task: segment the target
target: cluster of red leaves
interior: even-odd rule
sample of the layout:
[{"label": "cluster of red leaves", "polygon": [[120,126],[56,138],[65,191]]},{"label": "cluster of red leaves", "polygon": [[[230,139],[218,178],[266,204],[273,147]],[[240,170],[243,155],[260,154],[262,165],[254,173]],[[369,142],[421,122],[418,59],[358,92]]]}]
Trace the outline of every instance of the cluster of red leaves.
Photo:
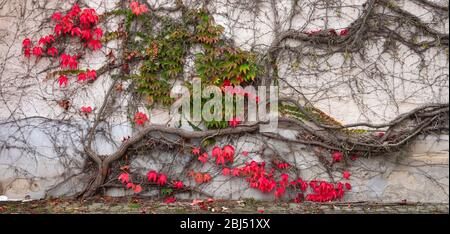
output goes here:
[{"label": "cluster of red leaves", "polygon": [[85,72],[79,73],[78,76],[78,81],[81,82],[82,82],[88,79],[93,80],[95,80],[97,76],[97,74],[95,70],[89,70],[89,69]]},{"label": "cluster of red leaves", "polygon": [[303,192],[305,192],[306,191],[308,187],[308,183],[300,178],[296,179],[298,180],[294,180],[290,182],[290,185],[295,189],[297,189]]},{"label": "cluster of red leaves", "polygon": [[197,156],[198,156],[198,160],[204,164],[208,161],[208,158],[209,156],[207,152],[203,152],[205,153],[201,154],[201,149],[199,147],[195,147],[194,149],[193,147],[192,153]]},{"label": "cluster of red leaves", "polygon": [[132,3],[131,1],[130,7],[132,11],[133,14],[138,15],[142,14],[147,12],[148,10],[147,6],[144,4],[140,4],[137,2],[133,1]]},{"label": "cluster of red leaves", "polygon": [[[229,80],[224,80],[224,81],[221,88],[224,93],[228,93],[232,95],[238,95],[246,97],[249,99],[255,99],[256,104],[257,102],[258,104],[260,100],[259,96],[253,94],[253,93],[245,91],[244,89],[232,86],[231,81]],[[239,118],[233,117],[228,121],[228,125],[231,127],[235,128],[236,127],[242,122]],[[239,76],[238,75],[237,80],[242,80],[239,82],[243,81],[241,77]]]},{"label": "cluster of red leaves", "polygon": [[351,176],[350,172],[346,171],[344,171],[343,174],[343,178],[347,180],[350,179],[350,174]]},{"label": "cluster of red leaves", "polygon": [[165,186],[167,183],[167,175],[166,175],[163,173],[158,173],[155,171],[149,171],[147,174],[147,178],[149,182],[155,183],[160,186]]},{"label": "cluster of red leaves", "polygon": [[193,177],[195,182],[198,184],[201,184],[210,182],[212,180],[212,176],[208,173],[204,173],[191,171],[191,172],[188,173],[188,175]]},{"label": "cluster of red leaves", "polygon": [[81,112],[87,114],[91,113],[92,111],[92,107],[88,106],[82,106],[81,108]]},{"label": "cluster of red leaves", "polygon": [[184,185],[182,181],[173,181],[173,187],[176,189],[183,189],[184,187]]},{"label": "cluster of red leaves", "polygon": [[289,175],[283,173],[282,175],[281,173],[281,180],[277,183],[279,184],[275,191],[275,198],[278,198],[284,195],[286,191],[286,188],[289,184]]},{"label": "cluster of red leaves", "polygon": [[[227,79],[225,79],[224,81],[223,79],[222,88],[221,86],[222,91],[226,92],[226,89],[231,88],[233,88],[233,83],[232,85],[231,80]],[[241,85],[244,81],[244,79],[239,75],[238,75],[235,80],[236,82],[237,80],[237,85]]]},{"label": "cluster of red leaves", "polygon": [[209,156],[207,152],[204,152],[204,153],[198,156],[198,160],[204,164],[208,161],[208,158]]},{"label": "cluster of red leaves", "polygon": [[[160,186],[164,186],[168,185],[168,178],[166,174],[157,172],[152,170],[147,173],[147,180],[152,183],[155,183]],[[130,174],[125,172],[119,175],[118,180],[119,180],[124,184],[127,189],[133,189],[134,193],[138,193],[142,191],[142,186],[131,182]],[[182,181],[173,181],[172,184],[173,188],[178,189],[183,189],[184,185]],[[172,203],[176,201],[174,197],[166,199],[166,203]]]},{"label": "cluster of red leaves", "polygon": [[212,157],[216,159],[216,165],[222,164],[223,165],[227,162],[233,163],[234,162],[234,158],[235,150],[233,146],[229,145],[225,145],[222,149],[220,147],[216,146],[213,148],[212,153]]},{"label": "cluster of red leaves", "polygon": [[[344,156],[342,152],[334,152],[331,154],[332,160],[333,163],[337,163],[341,162]],[[357,154],[353,154],[350,156],[350,160],[354,161],[357,160],[359,156]]]},{"label": "cluster of red leaves", "polygon": [[[300,192],[294,200],[296,202],[300,202],[305,200],[316,202],[326,202],[341,199],[343,198],[345,192],[344,187],[348,190],[352,188],[350,183],[345,183],[339,182],[335,184],[324,181],[319,181],[313,180],[308,183],[302,179],[298,179],[290,183],[293,187],[298,189],[302,191]],[[333,152],[332,157],[333,163],[339,163],[343,158],[343,152]],[[343,175],[343,179],[350,180],[350,172],[344,170]],[[306,195],[306,198],[304,196],[304,192],[308,189],[308,185],[313,193]],[[356,160],[357,156],[353,155],[351,160]]]},{"label": "cluster of red leaves", "polygon": [[276,164],[278,169],[283,170],[287,169],[292,166],[288,163],[284,162],[282,163],[278,163]]},{"label": "cluster of red leaves", "polygon": [[95,27],[99,21],[99,17],[94,9],[87,8],[82,10],[76,3],[72,8],[66,15],[62,15],[61,13],[57,12],[53,14],[52,19],[57,23],[54,28],[54,32],[56,36],[64,36],[79,37],[82,43],[83,42],[85,47],[89,47],[93,50],[97,50],[99,48],[93,48],[92,45],[101,45],[100,39],[103,35],[103,29]]},{"label": "cluster of red leaves", "polygon": [[59,86],[67,86],[68,82],[68,80],[67,76],[63,75],[61,75],[58,80]]},{"label": "cluster of red leaves", "polygon": [[60,57],[60,64],[61,68],[65,68],[76,69],[78,68],[78,64],[77,57],[76,55],[73,56],[62,53]]},{"label": "cluster of red leaves", "polygon": [[332,154],[332,158],[333,162],[339,162],[341,161],[343,157],[343,153],[341,152],[333,152]]},{"label": "cluster of red leaves", "polygon": [[[244,166],[239,168],[232,168],[234,169],[224,168],[222,170],[222,175],[230,175],[237,177],[246,177],[247,182],[249,182],[251,188],[257,189],[264,193],[268,193],[272,191],[277,186],[277,182],[275,180],[273,175],[274,171],[273,169],[269,172],[266,171],[265,166],[265,162],[259,163],[253,161],[248,163]],[[282,191],[280,189],[279,193]],[[284,181],[281,183],[284,184]]]},{"label": "cluster of red leaves", "polygon": [[149,120],[148,116],[144,113],[140,112],[137,112],[134,117],[134,120],[137,125],[142,125]]},{"label": "cluster of red leaves", "polygon": [[[229,145],[226,145],[222,148],[218,147],[220,146],[215,146],[212,151],[211,154],[214,159],[215,157],[216,165],[224,165],[228,162],[232,163],[234,162],[234,158],[235,150],[233,146]],[[195,148],[191,151],[194,155],[198,156],[198,160],[204,164],[205,163],[209,160],[209,153],[205,152],[201,154],[200,148]]]},{"label": "cluster of red leaves", "polygon": [[[344,156],[342,152],[338,152],[336,151],[331,154],[333,164],[334,163],[338,163],[342,161],[343,157]],[[350,156],[350,160],[354,161],[357,160],[359,156],[357,154],[353,154]]]},{"label": "cluster of red leaves", "polygon": [[198,147],[195,147],[192,149],[192,153],[195,155],[199,155],[201,151],[202,150]]},{"label": "cluster of red leaves", "polygon": [[55,42],[55,38],[53,35],[49,35],[43,37],[39,39],[39,41],[37,45],[33,45],[31,39],[27,38],[24,39],[22,43],[23,46],[23,50],[25,57],[30,58],[32,54],[33,55],[37,57],[40,57],[44,55],[44,50],[45,52],[44,46],[47,46],[47,54],[53,57],[54,57],[58,54],[58,50],[54,47],[52,45],[53,42]]},{"label": "cluster of red leaves", "polygon": [[[232,168],[222,167],[222,174],[225,176],[244,177],[249,184],[250,188],[257,189],[263,193],[269,193],[273,191],[276,199],[285,195],[288,188],[298,192],[296,197],[294,198],[294,202],[312,201],[313,202],[327,202],[342,199],[346,191],[353,189],[350,183],[344,183],[340,182],[334,183],[319,180],[305,181],[299,178],[290,181],[288,173],[280,173],[279,179],[275,179],[275,169],[266,170],[266,162],[261,162],[252,161],[249,163],[245,163],[245,166]],[[224,160],[233,163],[233,158],[235,151],[232,145],[227,145],[222,148],[215,146],[212,151],[212,156],[216,158],[216,163],[218,165],[225,165]],[[150,170],[147,174],[147,178],[149,182],[155,183],[160,186],[166,186],[168,179],[165,174]],[[212,178],[210,174],[206,173],[190,171],[188,175],[193,177],[196,183],[199,184],[210,182]],[[126,184],[127,189],[131,188],[137,193],[142,190],[142,186],[131,183],[128,173],[123,173],[119,176],[119,180]],[[193,148],[192,153],[196,156],[208,158],[207,152],[201,154],[201,148]],[[285,162],[274,162],[278,169],[283,170],[292,166]],[[174,189],[183,189],[184,185],[182,181],[176,180],[171,184]],[[342,157],[342,153],[338,152],[333,152],[333,161],[340,161]],[[176,197],[167,197],[164,203],[172,203],[176,201]],[[350,180],[350,172],[345,171],[342,174],[343,179]]]},{"label": "cluster of red leaves", "polygon": [[[344,198],[343,197],[345,192],[343,183],[339,182],[335,184],[324,181],[318,181],[314,180],[309,183],[309,185],[313,193],[307,195],[306,198],[307,201],[320,202],[327,202],[336,200]],[[345,187],[350,191],[351,187],[349,183],[345,183]]]},{"label": "cluster of red leaves", "polygon": [[[232,168],[222,167],[222,174],[225,176],[242,177],[249,183],[249,188],[257,189],[263,193],[269,193],[274,192],[275,199],[278,199],[285,195],[289,188],[298,193],[293,202],[299,203],[304,201],[321,202],[328,202],[342,199],[346,191],[353,189],[349,182],[342,182],[332,183],[320,180],[305,181],[300,178],[290,180],[289,175],[285,173],[280,173],[276,180],[275,169],[283,170],[292,166],[285,162],[273,162],[276,167],[269,170],[266,169],[266,162],[260,162],[252,161],[245,163],[245,166]],[[233,163],[235,151],[231,145],[227,145],[222,148],[215,146],[212,151],[212,156],[216,159],[216,164],[224,166],[224,160]],[[167,175],[152,170],[147,173],[147,180],[160,186],[168,186],[168,179]],[[212,181],[212,176],[208,173],[190,171],[188,175],[192,177],[198,185]],[[131,188],[137,193],[142,190],[142,186],[131,183],[128,173],[123,173],[119,176],[119,180],[126,184],[127,189]],[[170,185],[176,189],[183,189],[184,185],[182,181],[178,180],[174,180]],[[195,156],[204,157],[209,157],[206,152],[202,154],[200,148],[193,148],[192,152]],[[333,156],[334,161],[340,161],[342,157],[342,153],[334,151]],[[349,171],[343,171],[342,176],[344,180],[349,180],[351,175]],[[176,201],[176,197],[167,197],[164,203],[172,203]],[[206,203],[199,202],[200,205],[206,207]],[[224,158],[218,160],[220,157]]]},{"label": "cluster of red leaves", "polygon": [[[160,186],[164,186],[167,185],[168,178],[166,174],[157,172],[152,170],[147,173],[147,178],[149,182],[155,183]],[[183,189],[184,187],[184,183],[181,181],[173,181],[172,184],[173,188],[178,189]]]},{"label": "cluster of red leaves", "polygon": [[238,126],[240,123],[241,122],[238,118],[234,117],[235,118],[231,118],[228,122],[228,125],[234,128]]},{"label": "cluster of red leaves", "polygon": [[[293,200],[296,202],[300,202],[304,200],[304,194],[310,186],[312,193],[307,195],[305,199],[309,201],[322,202],[342,199],[345,192],[344,187],[348,190],[352,189],[349,183],[342,184],[344,183],[339,182],[335,185],[324,181],[316,181],[314,180],[310,182],[304,181],[300,178],[295,180],[289,181],[289,174],[282,173],[279,180],[275,180],[274,169],[267,171],[265,168],[265,162],[258,163],[253,161],[242,167],[232,168],[223,167],[222,174],[225,176],[245,177],[251,188],[259,190],[264,193],[269,193],[275,190],[274,194],[277,199],[283,196],[289,187],[302,192]],[[286,168],[290,166],[288,163],[279,163],[276,167]],[[350,174],[348,171],[344,171],[343,178],[348,180],[350,178]]]},{"label": "cluster of red leaves", "polygon": [[[305,181],[300,178],[290,180],[289,175],[285,173],[281,173],[277,179],[275,179],[275,169],[266,170],[266,162],[259,162],[253,161],[245,163],[245,166],[232,168],[224,167],[222,169],[223,176],[244,177],[249,184],[250,188],[257,189],[263,193],[269,193],[273,192],[276,200],[285,195],[288,189],[298,192],[296,197],[294,198],[294,202],[312,201],[313,202],[328,202],[342,199],[346,191],[353,189],[350,183],[344,183],[340,182],[334,183],[319,180]],[[215,146],[212,151],[212,156],[216,158],[221,157],[225,160],[233,162],[233,157],[235,152],[232,146],[228,145],[222,148]],[[147,173],[147,178],[149,182],[155,183],[160,186],[168,186],[168,177],[164,174],[152,170]],[[190,171],[188,175],[193,177],[197,184],[202,184],[212,181],[212,176],[208,173]],[[133,189],[135,193],[142,191],[142,186],[131,183],[128,173],[123,173],[117,178],[125,184],[127,189]],[[176,189],[184,189],[183,181],[173,180],[171,186]],[[277,168],[281,170],[291,167],[291,165],[285,162],[278,163],[274,162]],[[193,148],[192,152],[194,155],[202,157],[205,153],[201,154],[201,148]],[[351,175],[349,171],[344,171],[342,175],[343,179],[349,180]],[[176,197],[167,197],[164,203],[172,203],[176,201]],[[335,152],[334,157],[342,157],[340,152]],[[199,202],[200,206],[207,207],[205,202]],[[218,165],[224,165],[220,159]]]},{"label": "cluster of red leaves", "polygon": [[[56,24],[54,28],[54,34],[41,37],[38,41],[37,45],[33,45],[31,39],[27,38],[23,40],[23,45],[24,55],[28,58],[32,55],[39,57],[43,56],[45,51],[50,57],[55,57],[59,54],[59,50],[53,44],[58,40],[66,39],[68,37],[78,37],[85,47],[87,47],[94,51],[102,48],[101,39],[103,35],[103,30],[97,26],[99,18],[95,10],[88,8],[82,10],[76,3],[66,15],[59,12],[54,13],[51,18]],[[60,67],[63,69],[67,68],[74,69],[78,69],[78,55],[70,55],[63,53],[60,56]],[[84,81],[87,79],[95,80],[97,75],[95,70],[88,70],[85,72],[78,74],[78,81]],[[67,86],[69,79],[65,74],[58,77],[58,82],[60,86]]]},{"label": "cluster of red leaves", "polygon": [[123,184],[126,184],[126,188],[128,189],[132,189],[135,193],[140,193],[142,190],[142,186],[138,184],[135,184],[131,182],[131,179],[129,174],[124,172],[125,173],[121,173],[118,178]]},{"label": "cluster of red leaves", "polygon": [[232,95],[237,95],[246,97],[250,99],[255,99],[256,103],[259,103],[260,100],[258,96],[250,92],[245,91],[245,90],[240,87],[235,87],[231,86],[231,84],[229,80],[225,80],[223,85],[222,86],[222,90],[226,93],[228,93]]},{"label": "cluster of red leaves", "polygon": [[[350,191],[352,187],[350,183],[345,183],[339,182],[335,184],[324,181],[313,180],[309,182],[304,181],[300,178],[290,182],[291,187],[292,187],[296,190],[300,191],[294,201],[298,203],[305,200],[304,194],[310,186],[312,193],[306,195],[306,200],[316,202],[327,202],[342,199],[345,193],[345,189]],[[343,178],[348,180],[350,178],[350,174],[348,171],[344,171]]]}]

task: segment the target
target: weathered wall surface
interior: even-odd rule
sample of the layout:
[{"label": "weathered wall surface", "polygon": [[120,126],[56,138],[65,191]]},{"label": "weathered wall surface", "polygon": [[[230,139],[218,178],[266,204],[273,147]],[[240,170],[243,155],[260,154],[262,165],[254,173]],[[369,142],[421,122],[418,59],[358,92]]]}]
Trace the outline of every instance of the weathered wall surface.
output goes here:
[{"label": "weathered wall surface", "polygon": [[[77,93],[61,90],[53,80],[45,80],[50,63],[46,58],[36,62],[27,60],[21,55],[22,39],[33,35],[37,38],[52,31],[50,27],[37,27],[44,19],[48,19],[55,9],[69,9],[71,4],[57,1],[14,1],[2,0],[0,6],[0,195],[6,195],[9,199],[40,198],[47,196],[71,195],[81,190],[86,184],[86,169],[89,165],[83,152],[81,137],[85,135],[93,117],[83,117],[76,112],[82,105],[90,105],[99,109],[111,80],[106,75],[88,87],[79,87]],[[296,97],[302,102],[308,101],[342,123],[362,122],[379,123],[391,120],[398,115],[427,103],[448,103],[449,86],[448,65],[448,48],[431,49],[421,56],[415,54],[402,44],[395,45],[395,52],[389,53],[380,52],[389,44],[381,39],[375,43],[367,45],[364,60],[354,60],[351,66],[345,64],[345,55],[337,54],[316,62],[308,57],[294,57],[282,54],[279,64],[282,92],[285,96]],[[346,201],[388,201],[449,202],[449,137],[445,135],[421,136],[400,152],[388,155],[358,159],[345,168],[352,173],[352,190],[344,196]],[[272,13],[273,1],[258,1],[247,3],[236,1],[215,1],[209,6],[218,24],[224,26],[226,35],[241,48],[264,52],[274,40],[274,32],[295,28],[310,31],[323,28],[344,29],[362,12],[361,1],[329,1],[332,7],[338,2],[342,8],[339,13],[331,12],[321,7],[315,10],[313,2],[325,7],[327,1],[300,1],[302,13],[292,18],[289,13],[292,7],[292,0],[274,2],[278,14]],[[272,140],[267,142],[256,136],[245,136],[223,139],[224,143],[234,143],[238,152],[250,151],[248,158],[239,154],[234,165],[241,165],[251,159],[260,160],[275,154],[282,155],[287,162],[301,169],[299,176],[305,179],[327,178],[326,170],[310,147],[299,145],[294,147],[283,142]],[[274,195],[263,195],[249,188],[244,180],[223,178],[218,170],[210,167],[215,180],[203,189],[216,197],[235,199],[246,197],[271,200]],[[174,153],[161,149],[148,154],[138,155],[130,161],[132,170],[143,175],[150,169],[172,171],[182,170],[170,167],[173,161],[189,161],[190,155]],[[101,153],[111,153],[117,148],[123,137],[134,134],[125,109],[112,115],[111,124],[105,127],[112,135],[97,138],[96,149]],[[448,32],[448,14],[441,23],[425,8],[413,1],[394,1],[403,9],[417,16],[443,33]],[[110,41],[102,51],[88,57],[82,65],[98,69],[104,61],[106,54],[118,45]],[[139,109],[148,113],[152,124],[165,124],[170,122],[167,110],[156,108],[149,110]],[[100,1],[85,1],[100,13],[115,7],[115,1]],[[61,98],[71,96],[74,108],[65,113],[55,102]],[[108,195],[127,195],[126,191],[120,188],[106,189]],[[171,1],[150,1],[155,8],[174,5]],[[110,20],[105,27],[105,31],[115,29],[118,23]],[[342,164],[333,172],[338,178],[344,169]],[[120,101],[123,106],[127,106],[127,97],[123,96]],[[283,136],[296,138],[288,131],[283,131]],[[305,49],[293,41],[292,46],[299,50]],[[448,1],[433,1],[437,4],[448,5]],[[193,181],[185,180],[186,184],[196,185]],[[199,7],[197,2],[192,1],[191,5]]]}]

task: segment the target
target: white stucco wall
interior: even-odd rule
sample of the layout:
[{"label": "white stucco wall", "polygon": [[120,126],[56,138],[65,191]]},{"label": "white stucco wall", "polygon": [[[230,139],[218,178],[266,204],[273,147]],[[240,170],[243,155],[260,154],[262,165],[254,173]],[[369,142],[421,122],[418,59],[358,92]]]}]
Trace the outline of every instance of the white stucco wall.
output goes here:
[{"label": "white stucco wall", "polygon": [[[2,95],[0,106],[0,193],[12,198],[22,199],[29,196],[36,199],[46,196],[70,195],[83,187],[82,181],[87,177],[80,170],[85,166],[79,137],[86,133],[79,131],[80,126],[85,131],[93,116],[83,117],[76,112],[83,104],[99,108],[111,80],[106,75],[88,87],[74,84],[67,89],[60,89],[55,80],[44,81],[50,63],[46,58],[39,61],[25,59],[21,54],[21,43],[23,38],[31,36],[36,39],[51,32],[51,28],[46,26],[40,31],[36,31],[36,25],[51,16],[55,1],[39,6],[48,10],[36,9],[31,0],[18,1],[5,1],[0,10],[0,91]],[[358,69],[346,70],[343,56],[338,54],[320,63],[326,71],[317,76],[310,73],[309,58],[299,58],[297,62],[279,63],[280,76],[303,93],[314,105],[342,123],[351,123],[365,121],[376,123],[392,120],[396,116],[424,104],[433,103],[448,103],[449,86],[448,71],[448,50],[433,49],[426,53],[427,68],[418,68],[419,57],[400,44],[395,56],[388,53],[380,54],[384,41],[368,45],[366,61],[356,60]],[[350,166],[353,189],[345,198],[349,201],[371,200],[384,201],[396,201],[403,200],[427,202],[448,202],[449,184],[448,160],[449,156],[448,135],[421,137],[401,153],[376,158],[360,159]],[[226,5],[224,1],[215,1],[211,8],[217,23],[225,27],[225,33],[241,48],[264,52],[274,39],[273,31],[293,28],[307,31],[325,27],[339,29],[347,27],[360,13],[362,0],[345,0],[339,17],[329,12],[328,22],[324,23],[325,10],[312,10],[306,1],[301,8],[304,12],[289,23],[287,19],[291,1],[277,1],[280,28],[274,28],[274,18],[269,2],[261,1],[260,12],[256,18],[251,14],[252,8]],[[303,146],[290,150],[280,142],[272,142],[291,163],[302,168],[302,176],[306,179],[320,178],[325,173],[317,159]],[[111,115],[111,132],[114,143],[99,138],[96,149],[100,154],[113,152],[123,137],[132,134],[125,109]],[[271,200],[274,196],[265,196],[238,184],[246,181],[221,182],[219,177],[205,189],[219,197],[229,198],[254,197]],[[98,69],[105,61],[105,54],[118,45],[111,41],[102,51],[89,56],[80,66]],[[132,161],[132,168],[143,173],[148,169],[158,169],[164,166],[164,161],[152,161],[150,156],[139,156]],[[407,0],[396,1],[398,5],[427,22],[433,20],[430,15],[419,6]],[[239,150],[257,151],[261,145],[246,137],[232,140]],[[66,95],[75,86],[81,88],[70,97],[74,108],[65,113],[55,102]],[[167,111],[156,108],[148,111],[152,123],[164,124],[169,121]],[[97,1],[88,1],[99,13],[113,8],[116,1]],[[448,17],[445,22],[434,26],[437,30],[449,33]],[[286,88],[286,82],[280,82],[285,95],[295,95],[292,89]],[[110,21],[104,28],[109,31],[117,27],[117,21]],[[150,1],[156,7],[173,5],[162,1]],[[382,70],[386,75],[382,80],[376,76],[375,68]],[[123,192],[115,189],[108,191],[112,195],[119,195]],[[120,97],[121,104],[126,107],[127,97]],[[170,160],[175,156],[166,153],[165,160]],[[67,10],[71,5],[65,2],[62,7]],[[156,151],[155,156],[161,156],[162,152]],[[314,21],[306,20],[313,15]],[[441,4],[449,1],[434,1]],[[255,153],[251,157],[261,157]],[[13,121],[29,118],[19,122]]]}]

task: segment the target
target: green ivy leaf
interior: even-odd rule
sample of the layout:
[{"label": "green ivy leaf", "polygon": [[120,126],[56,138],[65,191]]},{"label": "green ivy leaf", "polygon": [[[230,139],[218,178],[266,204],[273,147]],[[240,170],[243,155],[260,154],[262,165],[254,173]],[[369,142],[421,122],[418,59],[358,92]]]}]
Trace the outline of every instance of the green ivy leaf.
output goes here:
[{"label": "green ivy leaf", "polygon": [[187,121],[192,128],[196,131],[202,131],[202,129],[201,129],[197,126],[192,123],[191,121]]},{"label": "green ivy leaf", "polygon": [[216,140],[213,138],[209,138],[207,139],[202,142],[202,146],[205,147],[209,146],[214,145],[216,144]]},{"label": "green ivy leaf", "polygon": [[242,73],[246,74],[250,69],[249,65],[247,64],[243,64],[239,67],[239,71]]},{"label": "green ivy leaf", "polygon": [[169,188],[162,188],[161,191],[162,195],[166,196],[170,195],[173,191],[173,189]]},{"label": "green ivy leaf", "polygon": [[254,80],[256,76],[256,72],[253,70],[254,71],[249,72],[246,77],[247,82],[248,80],[252,80],[253,81]]}]

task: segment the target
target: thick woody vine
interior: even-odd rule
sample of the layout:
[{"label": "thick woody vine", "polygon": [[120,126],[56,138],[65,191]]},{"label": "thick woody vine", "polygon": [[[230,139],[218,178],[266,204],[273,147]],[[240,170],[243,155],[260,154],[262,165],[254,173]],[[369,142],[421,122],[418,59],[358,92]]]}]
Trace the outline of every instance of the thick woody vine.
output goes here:
[{"label": "thick woody vine", "polygon": [[[346,191],[351,190],[350,173],[344,170],[339,178],[334,178],[332,173],[336,164],[347,165],[361,157],[384,156],[399,151],[418,136],[424,134],[448,132],[449,104],[430,104],[405,113],[384,124],[358,123],[343,125],[308,102],[302,104],[296,99],[281,97],[279,127],[297,131],[295,140],[273,133],[259,133],[259,124],[247,125],[244,120],[235,119],[219,122],[204,122],[207,131],[194,126],[195,131],[187,131],[180,128],[151,124],[147,115],[137,109],[136,103],[143,104],[150,109],[155,106],[169,107],[174,100],[168,97],[174,80],[182,80],[188,87],[192,77],[184,77],[186,60],[193,48],[199,49],[194,58],[194,73],[204,83],[227,87],[238,85],[267,85],[289,82],[279,75],[278,60],[287,54],[293,54],[297,57],[312,57],[321,58],[341,54],[349,62],[356,56],[365,57],[365,46],[367,41],[379,38],[388,38],[387,50],[397,43],[408,47],[425,61],[424,53],[431,48],[441,48],[448,51],[448,34],[443,34],[429,27],[417,17],[399,8],[392,0],[368,0],[364,5],[364,11],[349,27],[342,29],[318,29],[314,31],[291,30],[276,32],[275,38],[266,53],[247,51],[238,48],[224,36],[224,28],[216,24],[207,7],[207,1],[198,9],[190,8],[178,0],[173,8],[152,9],[147,3],[121,1],[119,9],[99,15],[94,9],[83,9],[76,4],[69,11],[53,14],[51,23],[55,32],[39,39],[23,39],[23,53],[25,57],[50,57],[60,68],[48,73],[47,80],[54,80],[63,89],[69,89],[75,82],[88,86],[110,71],[117,71],[100,107],[82,106],[78,111],[86,116],[94,115],[89,131],[83,138],[84,152],[94,164],[91,180],[79,196],[86,198],[98,193],[112,181],[114,185],[140,193],[149,188],[159,188],[168,203],[175,201],[174,194],[187,192],[210,196],[198,187],[214,181],[214,176],[207,172],[195,171],[193,165],[213,164],[221,175],[247,181],[249,187],[264,193],[273,193],[276,199],[280,199],[293,192],[295,202],[310,201],[323,202],[343,199]],[[259,135],[263,138],[310,146],[329,173],[330,180],[302,180],[296,172],[300,170],[277,155],[268,161],[255,161],[249,160],[242,165],[235,165],[235,157],[248,157],[249,151],[238,152],[233,145],[218,145],[215,140],[227,136],[244,134]],[[99,126],[104,122],[115,99],[122,95],[130,96],[129,117],[136,130],[131,136],[124,136],[123,142],[113,154],[99,155],[93,146]],[[191,155],[191,160],[185,166],[182,174],[169,175],[161,171],[148,171],[145,177],[131,171],[128,160],[138,150],[152,151],[158,147]],[[102,44],[117,40],[119,48],[109,53],[107,63],[99,69],[81,68],[78,63],[85,55],[102,49]],[[102,22],[114,18],[122,22],[117,31],[103,32]],[[394,23],[398,28],[409,27],[415,31],[415,35],[405,35],[390,28]],[[415,0],[441,14],[444,9],[427,1]],[[57,104],[67,111],[70,107],[70,100],[60,100]],[[299,42],[303,46],[293,47],[288,44],[289,39]],[[259,103],[264,101],[241,92],[247,98],[255,98]],[[165,13],[179,13],[179,17],[174,18]],[[187,186],[185,181],[194,181],[196,185]],[[428,40],[418,40],[425,36]],[[73,46],[64,47],[69,43]]]}]

